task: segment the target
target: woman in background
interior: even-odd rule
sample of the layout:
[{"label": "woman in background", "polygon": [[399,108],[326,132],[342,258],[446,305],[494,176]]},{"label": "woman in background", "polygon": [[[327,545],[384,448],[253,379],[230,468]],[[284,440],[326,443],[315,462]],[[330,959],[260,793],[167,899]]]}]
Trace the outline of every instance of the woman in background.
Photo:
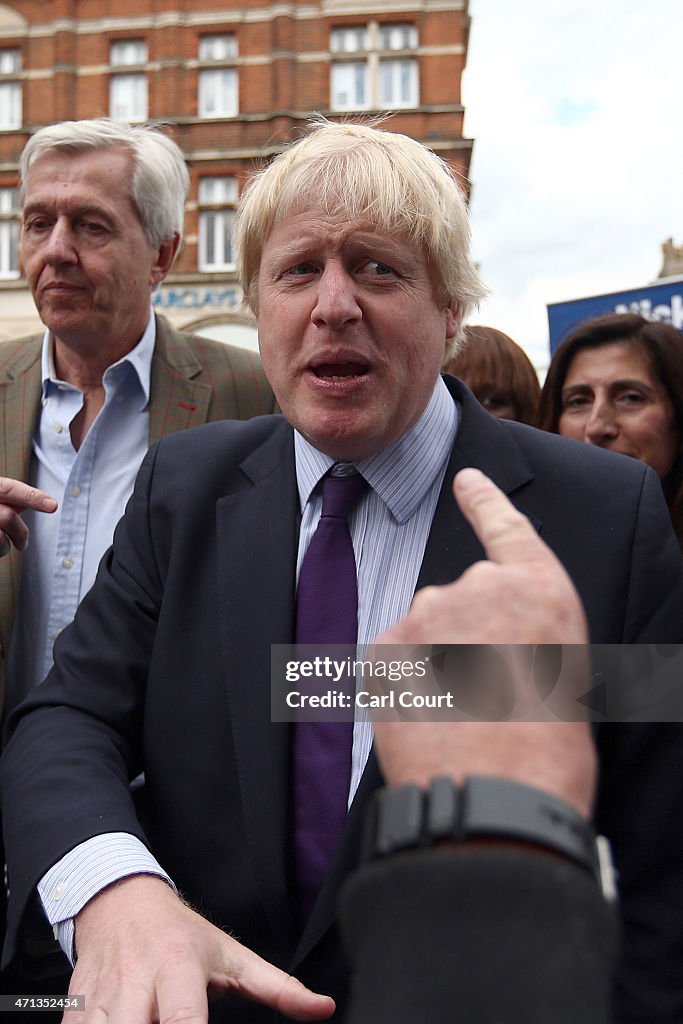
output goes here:
[{"label": "woman in background", "polygon": [[541,428],[636,458],[650,465],[660,477],[676,534],[683,547],[683,335],[671,325],[661,322],[651,322],[636,314],[612,314],[587,321],[572,332],[554,353],[542,391],[537,422]]},{"label": "woman in background", "polygon": [[444,370],[460,378],[470,389],[481,404],[495,417],[516,420],[530,424],[534,423],[540,392],[540,386],[535,369],[523,350],[509,336],[494,328],[483,326],[467,326],[464,348],[444,366]]}]

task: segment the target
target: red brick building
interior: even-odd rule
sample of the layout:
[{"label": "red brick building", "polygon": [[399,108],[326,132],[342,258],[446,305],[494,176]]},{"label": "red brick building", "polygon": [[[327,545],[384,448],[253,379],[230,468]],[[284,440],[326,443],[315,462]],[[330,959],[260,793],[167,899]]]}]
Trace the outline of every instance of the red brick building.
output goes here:
[{"label": "red brick building", "polygon": [[0,337],[14,336],[39,325],[17,263],[17,161],[25,141],[39,126],[65,119],[105,116],[134,121],[161,120],[186,154],[191,173],[185,246],[171,276],[154,301],[176,324],[235,323],[239,297],[232,261],[230,223],[242,183],[262,161],[292,138],[315,110],[332,117],[392,111],[388,126],[425,142],[467,176],[472,145],[464,136],[460,89],[468,42],[467,0],[213,0],[18,0],[0,8]]}]

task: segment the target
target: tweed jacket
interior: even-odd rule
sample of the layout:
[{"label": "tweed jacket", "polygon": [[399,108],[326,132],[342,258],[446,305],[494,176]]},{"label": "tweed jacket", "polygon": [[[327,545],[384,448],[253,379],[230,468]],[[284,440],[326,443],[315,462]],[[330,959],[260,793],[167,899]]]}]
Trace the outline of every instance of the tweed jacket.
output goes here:
[{"label": "tweed jacket", "polygon": [[[275,410],[274,398],[257,356],[238,347],[175,331],[165,319],[156,315],[156,339],[152,362],[149,431],[150,445],[163,436],[213,421],[225,419],[246,419]],[[42,334],[0,343],[0,476],[28,481],[34,431],[40,409],[41,391],[41,350],[43,338]],[[22,555],[14,549],[0,561],[0,711],[4,702],[6,657],[11,639],[19,591]]]}]

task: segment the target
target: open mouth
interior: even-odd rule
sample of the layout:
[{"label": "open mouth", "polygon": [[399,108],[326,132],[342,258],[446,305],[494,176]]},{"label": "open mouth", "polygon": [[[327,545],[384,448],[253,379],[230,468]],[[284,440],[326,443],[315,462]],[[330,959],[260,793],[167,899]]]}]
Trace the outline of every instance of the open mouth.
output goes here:
[{"label": "open mouth", "polygon": [[319,378],[324,380],[339,381],[348,380],[364,376],[368,373],[368,366],[358,363],[350,362],[352,363],[325,363],[312,366],[311,368],[314,374]]}]

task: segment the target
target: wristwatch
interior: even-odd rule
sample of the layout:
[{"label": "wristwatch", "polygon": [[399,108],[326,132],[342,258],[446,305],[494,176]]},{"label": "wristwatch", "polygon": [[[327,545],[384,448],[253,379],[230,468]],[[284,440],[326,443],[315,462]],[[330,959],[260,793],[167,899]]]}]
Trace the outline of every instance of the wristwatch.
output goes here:
[{"label": "wristwatch", "polygon": [[616,899],[615,876],[607,840],[596,835],[590,823],[566,802],[542,790],[506,779],[483,776],[470,776],[459,786],[449,777],[435,777],[427,790],[415,785],[381,789],[375,795],[371,808],[366,844],[366,859],[375,859],[412,849],[423,848],[447,842],[461,843],[473,837],[495,837],[521,841],[546,848],[574,862],[594,877],[608,900]]}]

